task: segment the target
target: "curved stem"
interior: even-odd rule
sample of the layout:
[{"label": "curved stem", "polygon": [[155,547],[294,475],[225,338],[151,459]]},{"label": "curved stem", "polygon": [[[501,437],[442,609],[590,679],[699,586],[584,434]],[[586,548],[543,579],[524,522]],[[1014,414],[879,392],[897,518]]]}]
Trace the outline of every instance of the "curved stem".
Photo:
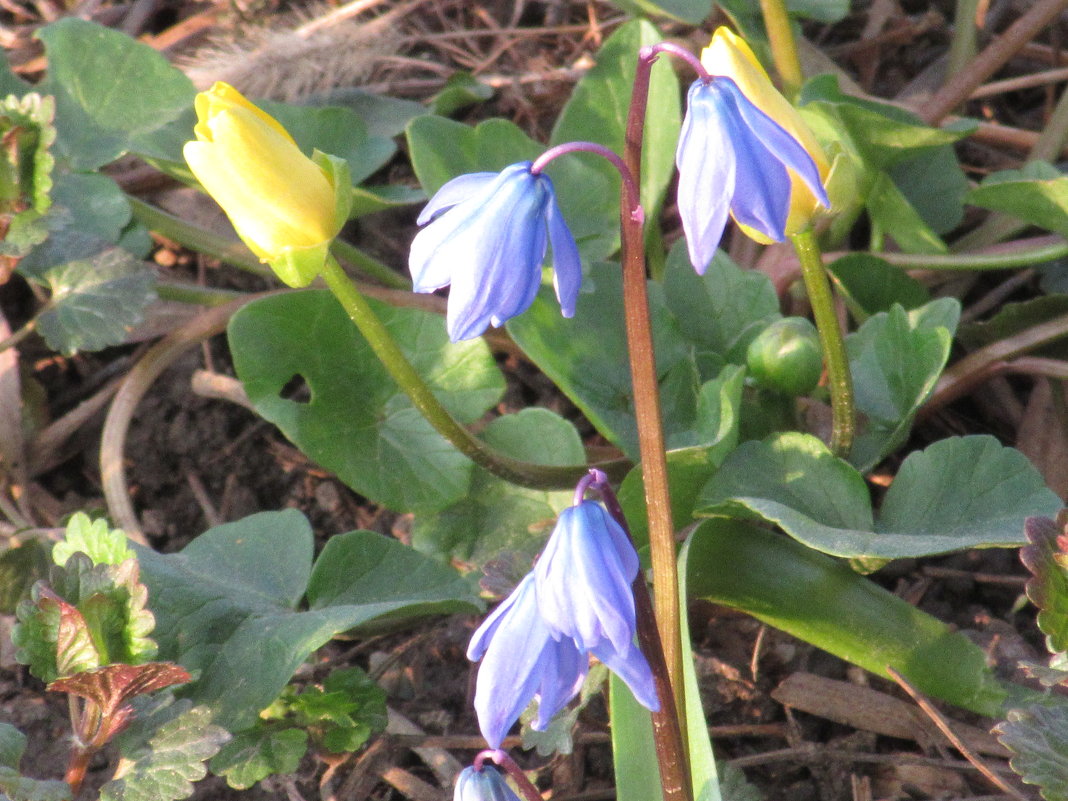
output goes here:
[{"label": "curved stem", "polygon": [[[890,264],[904,269],[955,270],[997,270],[1029,267],[1068,256],[1068,241],[1060,236],[1042,236],[1019,240],[991,247],[987,251],[929,255],[881,252],[867,254],[883,260]],[[828,261],[847,254],[843,253],[828,253]]]},{"label": "curved stem", "polygon": [[797,49],[796,41],[784,0],[761,0],[760,4],[775,66],[781,80],[784,95],[792,101],[796,99],[804,80]]},{"label": "curved stem", "polygon": [[832,410],[832,432],[830,446],[833,454],[846,459],[852,446],[856,425],[852,383],[844,341],[834,307],[834,301],[819,247],[810,228],[793,236],[792,241],[800,262],[803,280],[811,303],[827,370]]},{"label": "curved stem", "polygon": [[329,257],[321,274],[329,288],[393,379],[408,396],[416,408],[440,434],[472,461],[497,476],[522,486],[545,489],[571,488],[587,471],[586,465],[564,466],[547,466],[522,461],[502,454],[477,438],[446,410],[411,364],[378,316],[333,257]]},{"label": "curved stem", "polygon": [[[647,288],[642,224],[633,212],[640,204],[637,193],[623,184],[621,200],[622,270],[624,311],[645,497],[649,524],[650,554],[653,578],[655,617],[662,646],[679,729],[679,765],[666,764],[659,745],[657,749],[665,800],[692,798],[692,787],[688,777],[685,725],[685,705],[676,548],[666,460],[666,446],[662,427],[659,392]],[[644,47],[639,56],[625,133],[624,159],[631,174],[640,177],[642,143],[651,69],[657,51]],[[657,732],[659,739],[667,732]]]}]

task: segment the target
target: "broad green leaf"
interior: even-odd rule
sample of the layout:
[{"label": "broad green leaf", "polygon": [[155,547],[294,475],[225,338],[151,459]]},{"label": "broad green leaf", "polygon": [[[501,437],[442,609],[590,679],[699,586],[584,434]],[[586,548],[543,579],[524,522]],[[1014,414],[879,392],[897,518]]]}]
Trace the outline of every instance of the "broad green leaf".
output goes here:
[{"label": "broad green leaf", "polygon": [[700,24],[709,14],[709,4],[703,0],[612,0],[614,5],[633,16],[649,15],[670,17],[692,25]]},{"label": "broad green leaf", "polygon": [[[436,514],[416,516],[412,533],[412,546],[418,550],[437,557],[479,566],[508,550],[532,561],[552,529],[557,513],[571,503],[572,491],[542,491],[520,487],[495,477],[476,466],[467,496]],[[481,432],[481,438],[497,451],[528,462],[551,465],[582,464],[586,458],[582,443],[572,424],[546,409],[528,408],[518,413],[497,418]]]},{"label": "broad green leaf", "polygon": [[992,210],[1005,213],[1031,224],[1064,235],[1068,235],[1068,177],[1047,163],[1034,162],[1019,170],[1010,170],[994,173],[966,195],[966,202]]},{"label": "broad green leaf", "polygon": [[867,487],[859,473],[847,463],[834,457],[822,442],[807,434],[787,433],[763,442],[747,442],[732,453],[702,491],[698,505],[698,514],[760,519],[776,524],[794,538],[815,549],[836,556],[892,559],[949,552],[974,547],[1022,545],[1024,519],[1033,514],[1052,514],[1060,503],[1023,455],[986,436],[950,438],[907,456],[885,497],[877,519],[873,519]]},{"label": "broad green leaf", "polygon": [[961,224],[964,214],[964,198],[970,186],[951,145],[918,152],[907,160],[890,166],[887,171],[896,186],[928,226],[937,234],[946,234]]},{"label": "broad green leaf", "polygon": [[870,189],[867,200],[867,209],[873,228],[881,235],[890,235],[905,253],[940,254],[947,252],[947,246],[927,224],[886,172],[882,173],[875,180]]},{"label": "broad green leaf", "polygon": [[909,312],[896,305],[888,312],[874,315],[855,332],[845,338],[854,388],[856,409],[865,417],[850,454],[850,461],[862,470],[868,470],[905,441],[917,411],[932,391],[947,361],[959,313],[959,302],[952,298],[941,298]]},{"label": "broad green leaf", "polygon": [[26,746],[26,737],[16,728],[9,724],[0,722],[0,768],[8,768],[17,770]]},{"label": "broad green leaf", "polygon": [[[414,119],[406,130],[410,158],[417,177],[428,195],[432,195],[446,182],[462,174],[487,171],[496,172],[512,164],[537,158],[546,148],[530,138],[512,122],[499,119],[488,120],[473,128],[441,117],[428,115]],[[606,258],[618,248],[618,196],[596,162],[597,157],[579,153],[554,160],[545,171],[552,180],[562,213],[574,237],[584,261],[596,261]]]},{"label": "broad green leaf", "polygon": [[[392,379],[330,292],[313,290],[266,297],[245,306],[233,316],[227,331],[237,373],[258,413],[279,427],[290,440],[359,493],[394,510],[432,512],[446,507],[467,495],[473,464],[430,426]],[[370,301],[374,310],[444,406],[462,423],[473,422],[498,401],[504,382],[483,340],[450,344],[441,317],[416,309],[398,308]],[[310,399],[285,397],[286,387],[295,379],[302,379],[310,390]]]},{"label": "broad green leaf", "polygon": [[79,551],[87,555],[94,564],[118,565],[130,558],[136,558],[134,551],[128,547],[125,533],[119,529],[111,529],[105,519],[92,520],[84,513],[78,512],[71,517],[67,524],[64,538],[55,544],[52,550],[52,558],[57,565],[64,566],[72,554]]},{"label": "broad green leaf", "polygon": [[33,538],[21,543],[18,547],[10,548],[0,553],[0,614],[14,614],[17,604],[28,596],[33,584],[47,575],[50,564],[49,549],[39,539]]},{"label": "broad green leaf", "polygon": [[119,765],[114,778],[100,788],[100,801],[177,801],[188,797],[193,791],[192,783],[204,777],[207,772],[205,762],[217,753],[230,736],[227,731],[214,723],[211,711],[203,706],[194,706],[186,700],[176,702],[165,696],[150,703],[140,705],[133,722],[117,739],[120,755]]},{"label": "broad green leaf", "polygon": [[39,780],[21,776],[16,770],[0,766],[0,799],[7,801],[71,801],[72,797],[71,788],[66,782],[54,780]]},{"label": "broad green leaf", "polygon": [[1046,637],[1049,650],[1054,653],[1068,650],[1068,538],[1064,533],[1064,528],[1053,519],[1037,516],[1026,519],[1025,534],[1029,543],[1019,551],[1021,560],[1032,576],[1026,584],[1027,597],[1038,609],[1037,624]]},{"label": "broad green leaf", "polygon": [[308,99],[308,105],[323,106],[340,106],[351,110],[357,114],[364,123],[370,136],[391,138],[403,133],[406,126],[412,119],[429,113],[425,105],[419,102],[371,93],[355,87],[339,87],[324,93],[318,94]]},{"label": "broad green leaf", "polygon": [[33,86],[16,75],[12,70],[5,52],[0,51],[0,96],[13,95],[20,98],[25,94],[33,89]]},{"label": "broad green leaf", "polygon": [[719,250],[703,276],[698,276],[690,265],[684,243],[680,240],[671,251],[665,271],[663,290],[667,306],[678,322],[678,329],[686,339],[694,343],[698,367],[703,381],[717,376],[724,362],[745,364],[746,350],[751,340],[771,322],[781,317],[778,298],[769,278],[761,272],[738,268],[723,251]]},{"label": "broad green leaf", "polygon": [[164,126],[191,105],[195,91],[189,79],[154,49],[117,31],[69,16],[40,29],[37,34],[44,44],[48,61],[48,75],[38,91],[55,95],[58,132],[57,147],[74,169],[92,170],[111,162],[127,151],[133,138]]},{"label": "broad green leaf", "polygon": [[97,173],[76,173],[64,172],[56,175],[53,196],[55,206],[66,210],[71,214],[67,225],[79,231],[95,235],[111,243],[117,243],[123,230],[131,219],[131,208],[123,192],[110,177]]},{"label": "broad green leaf", "polygon": [[[572,141],[590,141],[598,143],[619,154],[624,154],[627,117],[634,88],[638,52],[642,47],[660,42],[665,37],[646,20],[632,20],[614,31],[594,57],[595,64],[576,85],[556,121],[550,139],[552,146]],[[668,59],[660,58],[652,67],[649,80],[645,130],[642,145],[640,198],[648,220],[656,219],[675,169],[674,159],[681,123],[680,86]],[[620,179],[617,168],[603,158],[588,161],[604,177],[606,189],[614,198],[619,196]]]},{"label": "broad green leaf", "polygon": [[838,258],[827,267],[838,288],[844,295],[854,314],[862,321],[879,312],[888,312],[895,303],[908,310],[922,306],[930,300],[929,294],[923,286],[904,271],[891,265],[879,257],[863,253],[854,253]]},{"label": "broad green leaf", "polygon": [[739,436],[739,417],[746,370],[741,365],[727,364],[717,377],[705,382],[700,388],[694,415],[694,426],[692,430],[676,432],[669,437],[668,446],[671,450],[688,447],[707,447],[713,449],[709,457],[718,462],[737,445]]},{"label": "broad green leaf", "polygon": [[460,110],[467,107],[489,99],[493,94],[493,88],[479,81],[468,72],[456,72],[449,77],[440,91],[431,98],[431,109],[434,114],[447,117]]},{"label": "broad green leaf", "polygon": [[350,218],[356,218],[387,209],[423,202],[427,199],[425,194],[421,189],[398,185],[388,185],[353,187],[352,204],[349,214]]},{"label": "broad green leaf", "polygon": [[1029,691],[1002,684],[987,665],[983,650],[964,636],[851,570],[848,566],[792,540],[743,521],[718,519],[704,522],[692,533],[688,557],[688,583],[691,596],[745,611],[754,617],[882,677],[887,666],[895,668],[923,693],[988,716],[997,716],[1010,692],[1025,696]]},{"label": "broad green leaf", "polygon": [[396,152],[396,146],[389,137],[369,135],[364,120],[351,109],[336,107],[311,107],[267,101],[257,101],[260,106],[283,125],[306,155],[310,157],[315,149],[345,160],[349,166],[351,183],[358,184],[385,165]]},{"label": "broad green leaf", "polygon": [[[718,4],[728,13],[746,39],[752,44],[766,45],[765,39],[766,35],[759,5],[745,0],[724,0]],[[850,11],[850,0],[788,0],[787,7],[791,14],[831,24],[841,21]],[[703,16],[694,21],[694,25],[704,19],[708,12],[707,5]]]},{"label": "broad green leaf", "polygon": [[1039,786],[1041,797],[1049,801],[1064,801],[1068,796],[1068,707],[1062,701],[1054,705],[1037,704],[1024,708],[1008,710],[1006,721],[999,724],[993,729],[1001,743],[1013,752],[1009,765],[1026,783]]},{"label": "broad green leaf", "polygon": [[33,276],[35,280],[45,283],[51,291],[50,301],[37,318],[37,329],[51,348],[70,355],[80,350],[98,350],[125,342],[129,330],[143,319],[143,311],[155,298],[155,274],[146,263],[118,247],[106,247],[88,258],[71,261],[49,268]]},{"label": "broad green leaf", "polygon": [[[588,275],[594,290],[580,293],[575,316],[570,319],[563,318],[554,297],[544,288],[527,312],[508,321],[507,330],[523,350],[586,415],[602,434],[632,458],[638,454],[637,434],[633,413],[634,406],[624,326],[622,288],[619,266],[614,264],[595,264]],[[650,301],[660,382],[664,382],[679,363],[690,359],[689,350],[663,304],[654,293]],[[666,420],[669,435],[676,424],[690,430],[693,421]]]},{"label": "broad green leaf", "polygon": [[[303,516],[291,510],[277,513],[262,513],[214,528],[197,537],[180,553],[163,555],[145,550],[139,553],[159,624],[161,654],[201,675],[187,692],[197,703],[210,705],[215,721],[236,732],[251,725],[259,711],[276,699],[294,672],[310,654],[340,632],[371,622],[434,613],[464,611],[479,608],[471,587],[454,572],[388,538],[365,531],[333,536],[312,570],[312,531]],[[310,610],[299,612],[299,603],[307,587]]]},{"label": "broad green leaf", "polygon": [[211,760],[210,767],[213,774],[225,777],[229,786],[240,790],[247,789],[270,775],[294,773],[307,750],[308,736],[306,731],[294,728],[279,729],[264,725],[258,725],[253,728],[236,734]]}]

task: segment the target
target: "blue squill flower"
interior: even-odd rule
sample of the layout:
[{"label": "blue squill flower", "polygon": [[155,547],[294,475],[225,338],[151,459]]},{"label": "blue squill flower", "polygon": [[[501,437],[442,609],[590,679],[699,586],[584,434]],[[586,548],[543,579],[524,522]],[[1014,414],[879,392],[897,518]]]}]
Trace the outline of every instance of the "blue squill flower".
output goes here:
[{"label": "blue squill flower", "polygon": [[507,784],[499,772],[490,765],[483,765],[479,768],[472,766],[466,768],[459,774],[455,787],[453,801],[519,801],[518,797]]},{"label": "blue squill flower", "polygon": [[562,640],[571,639],[581,650],[591,652],[626,682],[640,703],[653,711],[659,708],[653,677],[645,657],[633,641],[636,634],[636,619],[632,585],[639,571],[639,559],[627,535],[600,503],[584,500],[564,510],[534,570],[537,602],[541,617],[555,638]]},{"label": "blue squill flower", "polygon": [[506,167],[501,173],[474,173],[456,178],[443,185],[419,215],[418,224],[427,226],[412,241],[409,262],[415,292],[430,292],[451,284],[447,315],[447,330],[453,342],[479,336],[490,323],[497,326],[530,307],[541,281],[541,264],[551,242],[556,293],[564,316],[573,317],[581,280],[581,266],[577,247],[557,205],[551,180],[543,172],[532,173],[530,161]]},{"label": "blue squill flower", "polygon": [[813,158],[790,133],[752,103],[730,77],[716,76],[708,80],[697,79],[688,90],[688,106],[677,147],[676,162],[679,172],[678,205],[693,266],[702,274],[714,256],[730,212],[737,222],[775,241],[783,240],[790,207],[792,183],[788,170],[792,170],[826,208],[830,205]]},{"label": "blue squill flower", "polygon": [[477,629],[468,647],[467,656],[473,661],[481,661],[477,682],[474,704],[483,736],[492,748],[498,748],[507,732],[534,698],[539,700],[538,717],[531,727],[543,731],[552,719],[579,691],[588,671],[588,658],[570,638],[555,640],[540,616],[534,589],[534,575],[530,572],[513,592]]}]

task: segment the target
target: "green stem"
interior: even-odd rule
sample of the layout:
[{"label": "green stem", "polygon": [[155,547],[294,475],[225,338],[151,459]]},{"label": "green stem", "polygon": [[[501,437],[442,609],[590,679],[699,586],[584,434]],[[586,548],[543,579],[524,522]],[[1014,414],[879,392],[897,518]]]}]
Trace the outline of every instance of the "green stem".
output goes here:
[{"label": "green stem", "polygon": [[562,489],[574,486],[588,470],[586,465],[562,466],[539,465],[515,459],[497,451],[478,439],[455,419],[441,404],[401,350],[385,326],[366,300],[333,257],[329,257],[321,273],[327,285],[366,340],[390,375],[407,395],[418,410],[440,434],[475,463],[497,476],[521,486],[544,489]]},{"label": "green stem", "polygon": [[30,334],[35,330],[37,318],[33,318],[12,334],[4,339],[0,341],[0,352],[1,352],[17,345]]},{"label": "green stem", "polygon": [[868,254],[904,269],[913,269],[979,271],[1012,269],[1032,266],[1068,256],[1068,241],[1059,236],[1040,236],[999,245],[986,252],[964,252],[948,254],[913,254],[882,252]]},{"label": "green stem", "polygon": [[975,56],[977,48],[977,36],[976,13],[978,8],[979,0],[956,0],[952,39],[949,51],[946,72],[946,76],[952,76],[959,72]]},{"label": "green stem", "polygon": [[388,266],[343,240],[335,239],[331,247],[332,252],[341,260],[350,264],[364,276],[373,280],[387,287],[398,289],[411,289],[411,283]]},{"label": "green stem", "polygon": [[796,100],[804,80],[793,29],[786,6],[785,0],[761,0],[760,4],[775,66],[782,82],[783,94],[791,101]]},{"label": "green stem", "polygon": [[831,450],[839,457],[846,458],[850,452],[855,432],[855,413],[852,383],[844,341],[834,307],[834,301],[819,247],[812,232],[808,229],[792,236],[792,241],[800,262],[804,282],[809,298],[823,351],[831,399],[832,419]]},{"label": "green stem", "polygon": [[211,307],[224,305],[244,295],[244,293],[235,291],[182,283],[158,282],[155,287],[157,296],[161,299],[186,304]]},{"label": "green stem", "polygon": [[273,278],[273,273],[269,267],[258,260],[243,243],[192,224],[157,207],[151,205],[133,196],[127,195],[133,216],[151,230],[186,247],[237,268],[267,278]]}]

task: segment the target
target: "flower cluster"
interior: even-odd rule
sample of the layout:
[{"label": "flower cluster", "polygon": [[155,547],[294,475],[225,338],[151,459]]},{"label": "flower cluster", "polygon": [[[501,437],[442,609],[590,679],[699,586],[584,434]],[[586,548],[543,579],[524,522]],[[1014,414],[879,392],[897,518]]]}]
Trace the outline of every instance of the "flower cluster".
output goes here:
[{"label": "flower cluster", "polygon": [[468,647],[468,658],[481,662],[475,696],[475,707],[483,735],[492,748],[498,748],[508,730],[533,698],[540,702],[533,728],[541,730],[579,691],[588,671],[588,654],[594,655],[626,682],[640,703],[654,711],[660,708],[652,674],[645,657],[634,642],[636,631],[635,605],[631,587],[640,569],[637,555],[625,532],[598,502],[583,500],[564,510],[537,565],[476,631]]}]

